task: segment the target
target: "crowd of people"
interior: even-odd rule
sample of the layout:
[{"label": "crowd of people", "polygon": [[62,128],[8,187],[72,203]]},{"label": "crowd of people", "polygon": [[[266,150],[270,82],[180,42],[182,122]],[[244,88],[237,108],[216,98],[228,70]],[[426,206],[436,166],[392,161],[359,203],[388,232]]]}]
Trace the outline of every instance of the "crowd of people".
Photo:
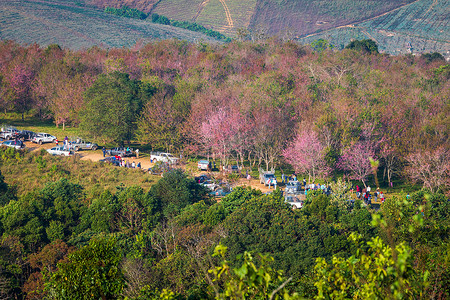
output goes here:
[{"label": "crowd of people", "polygon": [[366,204],[370,204],[372,201],[376,203],[378,199],[382,204],[385,200],[385,197],[383,192],[378,188],[371,195],[371,187],[367,185],[367,188],[363,188],[358,185],[356,185],[356,194],[358,199],[364,198],[363,199]]},{"label": "crowd of people", "polygon": [[130,162],[130,160],[126,160],[120,156],[119,155],[115,155],[114,158],[115,164],[120,167],[133,168],[141,169],[141,164],[139,161],[136,165],[136,163],[134,160]]},{"label": "crowd of people", "polygon": [[[370,204],[378,201],[382,203],[385,201],[385,196],[383,192],[378,188],[372,193],[370,185],[365,188],[358,185],[351,187],[350,191],[353,195],[355,192],[358,199],[363,199],[366,204]],[[314,183],[307,184],[306,178],[303,178],[301,185],[302,191],[306,195],[310,191],[314,191],[321,190],[325,194],[330,195],[332,191],[330,186],[325,184]],[[295,173],[287,177],[284,173],[281,176],[281,185],[285,185],[291,182],[299,182]]]}]

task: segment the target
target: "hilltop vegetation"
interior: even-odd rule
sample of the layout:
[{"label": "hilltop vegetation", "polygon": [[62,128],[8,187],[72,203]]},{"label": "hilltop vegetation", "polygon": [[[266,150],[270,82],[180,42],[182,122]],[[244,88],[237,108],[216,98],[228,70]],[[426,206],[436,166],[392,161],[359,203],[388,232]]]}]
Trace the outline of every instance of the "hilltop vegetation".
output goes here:
[{"label": "hilltop vegetation", "polygon": [[[148,148],[169,150],[187,157],[215,157],[219,167],[235,163],[248,169],[291,169],[311,182],[331,183],[334,191],[329,197],[319,191],[309,191],[302,209],[292,210],[278,191],[267,196],[256,190],[238,188],[218,202],[210,198],[206,189],[180,170],[167,171],[161,179],[131,169],[110,167],[78,160],[0,148],[0,296],[11,299],[80,299],[103,298],[154,299],[190,299],[259,298],[288,299],[333,297],[394,299],[409,298],[445,299],[450,297],[449,264],[450,203],[448,197],[450,178],[450,66],[440,54],[391,56],[378,53],[376,43],[370,40],[355,41],[342,51],[331,50],[326,40],[316,44],[314,48],[274,39],[255,42],[237,41],[222,45],[169,40],[146,44],[139,49],[102,49],[98,47],[75,51],[54,45],[42,48],[37,45],[22,46],[10,41],[0,43],[0,111],[50,120],[63,129],[77,127],[83,136],[105,143],[119,143],[133,140]],[[384,191],[395,188],[398,195],[388,197],[377,213],[360,201],[351,202],[353,185],[378,187]]]},{"label": "hilltop vegetation", "polygon": [[[370,177],[387,187],[395,179],[417,181],[434,192],[448,184],[449,134],[449,66],[439,54],[420,57],[404,56],[394,57],[378,54],[376,44],[369,40],[349,44],[349,48],[340,52],[327,49],[324,43],[316,51],[293,43],[269,40],[261,43],[235,42],[222,46],[171,41],[148,44],[139,50],[126,49],[73,51],[61,49],[56,45],[43,49],[36,46],[22,47],[9,41],[0,44],[2,110],[51,118],[56,125],[80,127],[86,136],[104,144],[135,140],[156,149],[217,157],[223,166],[235,161],[241,165],[245,159],[252,165],[268,169],[288,163],[301,173],[324,179],[332,177],[341,172],[364,184]],[[369,156],[379,161],[380,178],[375,177],[368,161]],[[298,163],[296,157],[315,156],[318,161]],[[425,171],[430,165],[439,169],[434,172]],[[357,170],[349,162],[359,159]]]}]

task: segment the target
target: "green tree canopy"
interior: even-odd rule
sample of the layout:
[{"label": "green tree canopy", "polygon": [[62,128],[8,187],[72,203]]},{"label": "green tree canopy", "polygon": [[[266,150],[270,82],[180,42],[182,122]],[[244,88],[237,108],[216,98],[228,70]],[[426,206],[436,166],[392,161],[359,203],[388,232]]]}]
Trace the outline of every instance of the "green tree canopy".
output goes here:
[{"label": "green tree canopy", "polygon": [[188,205],[199,201],[205,198],[206,194],[206,189],[197,183],[192,178],[188,178],[186,174],[180,169],[178,169],[165,173],[163,178],[151,188],[150,193],[156,200],[160,201],[163,212],[165,216],[168,216],[179,213],[181,209]]},{"label": "green tree canopy", "polygon": [[374,41],[370,39],[365,39],[363,40],[355,40],[350,42],[345,48],[348,49],[352,49],[363,52],[372,54],[373,53],[379,53],[378,50],[378,46],[375,41]]},{"label": "green tree canopy", "polygon": [[86,246],[76,251],[69,255],[67,260],[58,264],[58,270],[52,274],[46,286],[50,293],[56,296],[57,299],[117,299],[122,292],[125,286],[125,279],[120,267],[122,259],[120,252],[117,248],[114,240],[111,239],[107,240],[93,240]]},{"label": "green tree canopy", "polygon": [[131,80],[128,74],[118,72],[114,72],[109,74],[103,74],[99,76],[94,84],[86,91],[85,98],[85,108],[81,113],[81,119],[80,128],[90,137],[99,139],[105,142],[114,142],[120,145],[124,140],[128,141],[132,138],[136,126],[135,124],[142,105],[139,95],[139,83],[135,80]]}]

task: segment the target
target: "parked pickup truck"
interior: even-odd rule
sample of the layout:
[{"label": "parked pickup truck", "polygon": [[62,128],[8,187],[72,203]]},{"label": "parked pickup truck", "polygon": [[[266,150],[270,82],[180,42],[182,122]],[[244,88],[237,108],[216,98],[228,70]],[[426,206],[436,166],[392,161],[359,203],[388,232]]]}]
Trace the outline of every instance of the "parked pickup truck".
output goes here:
[{"label": "parked pickup truck", "polygon": [[169,153],[157,152],[152,152],[150,156],[151,161],[154,162],[166,162],[172,164],[177,164],[179,160],[180,159],[176,157]]},{"label": "parked pickup truck", "polygon": [[285,187],[285,193],[296,193],[301,191],[301,183],[298,181],[291,181],[287,183]]},{"label": "parked pickup truck", "polygon": [[275,175],[275,171],[273,169],[270,171],[264,171],[261,167],[259,171],[260,183],[265,185],[266,186],[273,186],[277,184],[277,179]]},{"label": "parked pickup truck", "polygon": [[32,138],[32,142],[37,143],[41,145],[44,143],[51,143],[56,142],[56,137],[47,133],[38,133]]},{"label": "parked pickup truck", "polygon": [[1,139],[8,140],[14,139],[19,136],[20,131],[13,127],[9,126],[6,126],[1,128],[0,137]]},{"label": "parked pickup truck", "polygon": [[117,155],[123,157],[129,157],[134,155],[133,150],[132,148],[118,147],[107,150],[106,149],[106,153],[111,156],[115,156]]},{"label": "parked pickup truck", "polygon": [[74,151],[85,150],[95,150],[99,147],[98,146],[96,143],[92,143],[84,140],[80,138],[78,138],[73,141],[70,142],[70,148],[76,150]]}]

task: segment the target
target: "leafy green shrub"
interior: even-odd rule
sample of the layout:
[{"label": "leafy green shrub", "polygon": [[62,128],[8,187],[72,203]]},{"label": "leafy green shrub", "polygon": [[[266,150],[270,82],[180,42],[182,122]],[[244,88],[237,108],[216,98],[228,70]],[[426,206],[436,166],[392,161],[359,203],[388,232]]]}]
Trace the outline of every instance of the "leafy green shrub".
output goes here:
[{"label": "leafy green shrub", "polygon": [[191,31],[200,32],[205,34],[216,39],[225,41],[226,42],[231,42],[231,39],[227,37],[219,32],[209,29],[208,29],[203,26],[196,23],[191,22],[187,21],[182,21],[172,20],[164,16],[154,13],[156,14],[152,14],[152,22],[155,23],[166,25],[170,25],[176,27],[186,29]]},{"label": "leafy green shrub", "polygon": [[119,8],[107,7],[105,9],[105,13],[112,14],[120,16],[122,16],[130,18],[139,19],[143,20],[147,18],[147,14],[139,10],[125,6],[121,7],[123,8]]},{"label": "leafy green shrub", "polygon": [[35,161],[37,164],[39,170],[40,170],[44,169],[47,165],[47,161],[42,157],[44,156],[37,156],[35,159]]},{"label": "leafy green shrub", "polygon": [[378,46],[375,41],[374,41],[370,39],[366,39],[359,41],[360,40],[355,40],[349,43],[345,48],[348,49],[352,49],[363,52],[371,54],[374,53],[379,53],[378,50]]},{"label": "leafy green shrub", "polygon": [[22,159],[23,155],[23,150],[17,150],[11,147],[6,147],[2,146],[1,148],[0,146],[0,153],[1,161],[19,161]]}]

